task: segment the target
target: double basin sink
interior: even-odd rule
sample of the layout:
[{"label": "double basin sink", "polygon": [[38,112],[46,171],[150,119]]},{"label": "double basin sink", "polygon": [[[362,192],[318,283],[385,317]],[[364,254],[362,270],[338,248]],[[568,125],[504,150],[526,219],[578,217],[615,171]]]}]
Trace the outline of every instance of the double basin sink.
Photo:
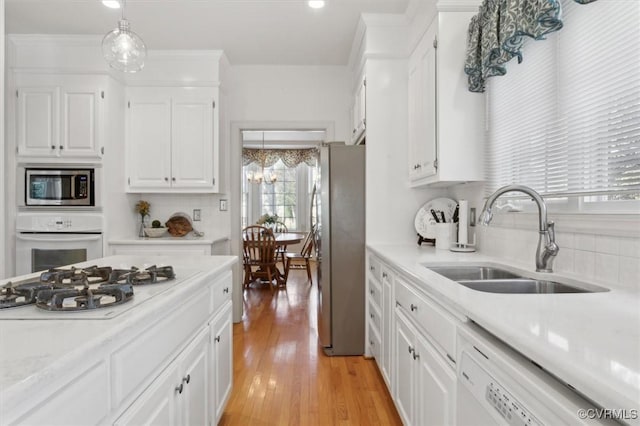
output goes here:
[{"label": "double basin sink", "polygon": [[541,278],[526,277],[524,273],[518,273],[494,266],[484,265],[424,266],[429,269],[451,280],[471,289],[484,292],[510,294],[546,294],[569,293],[591,293],[608,291],[608,289],[590,284],[573,282],[568,280],[564,282],[558,282],[562,279],[553,276],[553,280]]}]

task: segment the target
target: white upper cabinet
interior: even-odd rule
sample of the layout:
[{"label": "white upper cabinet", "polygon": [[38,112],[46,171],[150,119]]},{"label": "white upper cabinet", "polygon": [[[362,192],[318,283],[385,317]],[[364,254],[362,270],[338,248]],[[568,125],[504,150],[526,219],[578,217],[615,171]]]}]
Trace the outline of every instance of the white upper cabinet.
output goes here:
[{"label": "white upper cabinet", "polygon": [[97,76],[75,76],[39,75],[37,76],[21,76],[16,91],[17,100],[16,119],[17,155],[28,161],[55,161],[61,158],[80,159],[84,161],[100,159],[103,143],[103,107],[105,78]]},{"label": "white upper cabinet", "polygon": [[408,173],[411,186],[416,187],[428,185],[444,186],[469,181],[483,180],[484,98],[482,94],[468,92],[467,77],[464,71],[467,29],[470,20],[475,12],[440,11],[418,43],[409,58],[408,75],[409,152]]},{"label": "white upper cabinet", "polygon": [[352,115],[352,142],[357,143],[364,137],[366,128],[366,77],[362,77],[359,81],[353,100]]},{"label": "white upper cabinet", "polygon": [[126,120],[127,132],[126,138],[127,148],[127,192],[218,192],[218,135],[217,88],[162,88],[136,87],[128,89]]}]

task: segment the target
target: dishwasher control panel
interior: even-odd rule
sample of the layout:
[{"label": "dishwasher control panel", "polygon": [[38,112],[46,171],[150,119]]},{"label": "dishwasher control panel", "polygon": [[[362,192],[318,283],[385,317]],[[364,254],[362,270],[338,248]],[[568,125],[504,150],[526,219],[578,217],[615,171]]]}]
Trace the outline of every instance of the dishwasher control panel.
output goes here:
[{"label": "dishwasher control panel", "polygon": [[519,401],[499,383],[467,353],[463,351],[460,367],[460,375],[464,384],[478,402],[485,406],[487,410],[495,410],[505,420],[508,425],[515,426],[542,426],[543,424]]},{"label": "dishwasher control panel", "polygon": [[542,425],[518,402],[508,392],[492,381],[486,387],[485,399],[487,400],[510,425],[517,426],[525,425],[538,426]]}]

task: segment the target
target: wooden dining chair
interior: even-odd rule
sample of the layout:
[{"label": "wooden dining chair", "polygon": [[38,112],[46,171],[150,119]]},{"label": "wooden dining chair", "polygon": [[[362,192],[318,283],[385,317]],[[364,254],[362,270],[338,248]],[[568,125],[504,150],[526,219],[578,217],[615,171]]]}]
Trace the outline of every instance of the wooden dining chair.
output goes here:
[{"label": "wooden dining chair", "polygon": [[[283,271],[285,267],[285,255],[287,252],[287,245],[278,245],[276,249],[276,260],[282,262]],[[288,229],[284,222],[280,221],[276,221],[272,228],[274,233],[287,233]]]},{"label": "wooden dining chair", "polygon": [[283,281],[281,274],[277,268],[276,263],[276,243],[274,235],[270,229],[260,226],[249,226],[243,229],[243,259],[245,276],[244,281],[244,287],[247,288],[251,282],[257,279],[264,279],[269,282],[272,290]]},{"label": "wooden dining chair", "polygon": [[287,281],[289,272],[292,269],[306,269],[308,279],[311,285],[312,281],[310,260],[315,244],[316,233],[314,228],[313,228],[307,235],[303,243],[300,253],[286,253],[285,256],[286,260],[285,265],[284,279],[285,286]]}]

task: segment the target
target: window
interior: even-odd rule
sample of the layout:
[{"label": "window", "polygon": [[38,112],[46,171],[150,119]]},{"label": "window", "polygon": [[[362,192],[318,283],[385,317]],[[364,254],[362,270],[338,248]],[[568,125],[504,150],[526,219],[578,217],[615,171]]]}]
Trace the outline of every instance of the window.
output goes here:
[{"label": "window", "polygon": [[586,210],[629,208],[636,210],[640,207],[640,25],[640,2],[620,0],[602,1],[581,5],[572,0],[562,0],[564,28],[541,41],[527,40],[523,49],[524,63],[508,62],[506,76],[488,79],[487,195],[504,185],[516,183],[527,185],[573,209]]},{"label": "window", "polygon": [[268,168],[265,168],[265,172],[277,177],[277,181],[272,184],[265,184],[261,185],[261,199],[262,213],[275,214],[286,225],[288,229],[298,229],[297,216],[297,172],[296,168],[287,168],[280,159],[276,164]]},{"label": "window", "polygon": [[309,166],[304,162],[295,167],[288,167],[279,159],[273,166],[264,168],[265,175],[274,175],[278,178],[274,184],[250,184],[246,177],[247,173],[253,166],[244,166],[242,200],[242,227],[253,224],[264,214],[277,215],[290,231],[296,230],[301,231],[308,230],[310,226],[309,221],[309,209],[313,178],[317,168]]}]

